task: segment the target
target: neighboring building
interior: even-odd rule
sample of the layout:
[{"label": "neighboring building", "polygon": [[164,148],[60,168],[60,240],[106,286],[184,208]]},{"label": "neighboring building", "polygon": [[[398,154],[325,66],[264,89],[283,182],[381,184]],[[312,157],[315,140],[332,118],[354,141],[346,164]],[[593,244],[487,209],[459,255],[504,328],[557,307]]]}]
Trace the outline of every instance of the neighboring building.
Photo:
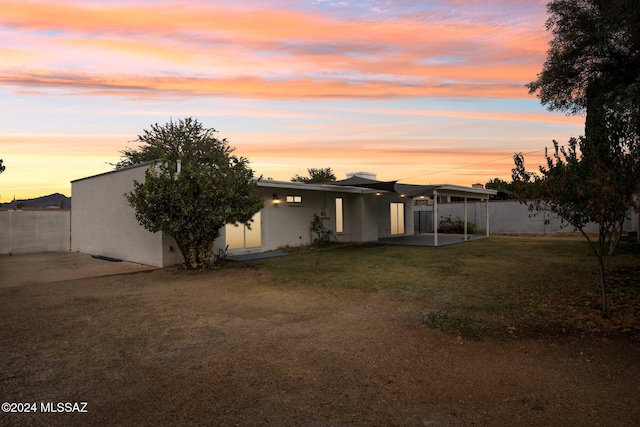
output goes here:
[{"label": "neighboring building", "polygon": [[[326,184],[311,184],[269,180],[259,180],[258,187],[264,198],[264,207],[255,217],[250,229],[244,226],[226,225],[214,245],[214,251],[227,248],[230,254],[240,254],[263,252],[287,246],[309,245],[313,238],[309,228],[315,214],[322,218],[325,227],[331,230],[339,242],[374,242],[381,238],[414,234],[413,198],[428,197],[439,190],[448,195],[457,195],[463,197],[486,198],[495,191],[454,186],[415,186],[375,181],[375,175],[358,173],[345,180]],[[133,188],[133,180],[143,182],[148,163],[72,181],[73,208],[71,221],[72,237],[70,250],[161,267],[182,263],[182,257],[173,238],[145,230],[138,222],[125,197]]]}]

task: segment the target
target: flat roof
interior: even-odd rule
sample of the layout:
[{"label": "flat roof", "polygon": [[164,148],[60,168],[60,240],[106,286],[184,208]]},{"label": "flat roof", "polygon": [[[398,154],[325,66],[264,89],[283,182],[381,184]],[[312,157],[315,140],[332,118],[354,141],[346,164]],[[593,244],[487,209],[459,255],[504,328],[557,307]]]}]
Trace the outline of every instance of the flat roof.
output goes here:
[{"label": "flat roof", "polygon": [[[468,187],[448,184],[427,185],[407,184],[399,184],[395,181],[377,181],[355,176],[345,180],[323,183],[309,183],[289,181],[283,181],[268,179],[258,179],[258,187],[280,188],[317,191],[329,191],[346,193],[369,194],[384,192],[396,193],[410,198],[423,197],[430,197],[436,195],[475,198],[484,198],[490,195],[496,195],[497,191],[492,189]],[[157,161],[146,162],[74,180],[71,183],[87,180],[141,167],[147,167]]]}]

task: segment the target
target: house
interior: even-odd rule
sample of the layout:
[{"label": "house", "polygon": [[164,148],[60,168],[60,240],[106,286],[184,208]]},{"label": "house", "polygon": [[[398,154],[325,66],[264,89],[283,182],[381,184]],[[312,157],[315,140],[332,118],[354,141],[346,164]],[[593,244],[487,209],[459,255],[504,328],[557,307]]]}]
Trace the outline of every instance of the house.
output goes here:
[{"label": "house", "polygon": [[[384,238],[414,234],[413,198],[453,195],[486,199],[493,191],[454,186],[427,186],[401,185],[394,181],[386,182],[376,181],[373,174],[354,173],[345,180],[327,184],[312,184],[265,179],[258,181],[258,188],[264,199],[264,207],[255,215],[250,229],[242,225],[226,224],[214,246],[214,253],[223,248],[234,255],[265,252],[287,246],[309,245],[314,239],[310,232],[310,224],[316,214],[339,242],[374,242]],[[133,189],[133,181],[144,181],[146,171],[151,162],[72,181],[73,207],[71,219],[71,250],[160,267],[182,263],[182,257],[173,238],[145,230],[137,220],[124,195]]]}]

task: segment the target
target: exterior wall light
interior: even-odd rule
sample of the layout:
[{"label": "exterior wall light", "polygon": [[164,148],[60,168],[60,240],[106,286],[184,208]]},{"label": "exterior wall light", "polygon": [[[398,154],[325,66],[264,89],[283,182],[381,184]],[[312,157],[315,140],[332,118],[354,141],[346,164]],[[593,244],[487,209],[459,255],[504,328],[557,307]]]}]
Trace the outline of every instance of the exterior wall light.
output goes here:
[{"label": "exterior wall light", "polygon": [[273,204],[278,205],[276,204],[280,204],[281,201],[280,201],[279,197],[275,194],[273,194]]}]

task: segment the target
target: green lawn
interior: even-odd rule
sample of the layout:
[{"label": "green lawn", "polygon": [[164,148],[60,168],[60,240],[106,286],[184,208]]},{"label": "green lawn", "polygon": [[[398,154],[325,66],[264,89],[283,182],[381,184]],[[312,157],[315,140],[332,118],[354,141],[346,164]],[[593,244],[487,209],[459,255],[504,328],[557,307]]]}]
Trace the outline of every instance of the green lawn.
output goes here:
[{"label": "green lawn", "polygon": [[605,259],[609,279],[610,319],[603,319],[599,310],[600,296],[596,259],[586,241],[580,238],[494,236],[487,239],[438,248],[373,245],[350,246],[331,250],[306,252],[254,262],[269,273],[274,286],[304,286],[335,287],[385,293],[394,298],[405,298],[424,303],[424,323],[465,337],[550,334],[640,335],[640,246],[633,243],[621,243],[618,255]]}]

